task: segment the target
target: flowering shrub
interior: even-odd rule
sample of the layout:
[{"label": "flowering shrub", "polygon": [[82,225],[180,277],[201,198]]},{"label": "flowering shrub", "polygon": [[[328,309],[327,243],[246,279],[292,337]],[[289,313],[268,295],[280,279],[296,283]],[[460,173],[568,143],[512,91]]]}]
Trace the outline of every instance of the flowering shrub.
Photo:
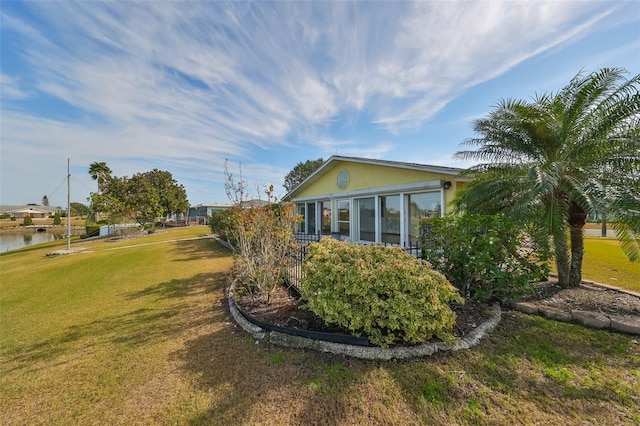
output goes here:
[{"label": "flowering shrub", "polygon": [[504,215],[465,215],[456,217],[451,216],[425,219],[422,223],[423,230],[421,244],[424,258],[437,270],[443,274],[467,297],[483,299],[507,299],[515,297],[531,289],[531,283],[544,278],[549,272],[548,263],[549,253],[533,239],[510,223]]},{"label": "flowering shrub", "polygon": [[266,303],[270,302],[272,293],[283,283],[284,272],[290,261],[289,255],[291,250],[295,245],[294,228],[300,219],[294,203],[277,203],[273,193],[273,185],[266,191],[267,199],[267,204],[263,205],[256,203],[248,202],[244,199],[245,191],[245,182],[241,180],[237,181],[225,170],[227,177],[226,188],[228,196],[234,203],[229,216],[233,224],[227,230],[228,236],[236,254],[234,261],[234,269],[242,285],[249,293],[254,294],[263,299]]},{"label": "flowering shrub", "polygon": [[327,323],[343,326],[358,336],[365,332],[370,342],[384,347],[401,342],[416,344],[425,342],[434,336],[444,339],[451,337],[448,332],[455,323],[455,314],[449,306],[449,302],[461,302],[462,298],[444,276],[430,268],[420,260],[406,253],[400,248],[361,245],[325,238],[309,247],[307,258],[304,265],[301,292],[307,307]]}]

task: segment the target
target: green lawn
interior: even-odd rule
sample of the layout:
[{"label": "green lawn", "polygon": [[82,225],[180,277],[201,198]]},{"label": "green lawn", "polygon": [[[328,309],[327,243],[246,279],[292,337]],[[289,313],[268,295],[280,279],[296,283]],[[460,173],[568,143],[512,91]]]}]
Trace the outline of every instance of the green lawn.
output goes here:
[{"label": "green lawn", "polygon": [[619,241],[614,238],[585,237],[585,254],[583,262],[583,278],[598,282],[617,286],[638,292],[640,292],[640,264],[630,262],[622,250]]},{"label": "green lawn", "polygon": [[224,287],[229,284],[230,254],[210,239],[182,240],[207,232],[205,227],[173,230],[139,239],[113,243],[99,241],[74,243],[86,248],[85,252],[57,258],[46,257],[51,247],[0,256],[0,365],[0,423],[9,425],[38,424],[383,424],[640,424],[640,345],[635,337],[589,329],[508,311],[495,332],[472,350],[401,362],[368,362],[308,351],[299,351],[258,344],[234,324],[224,304]]}]

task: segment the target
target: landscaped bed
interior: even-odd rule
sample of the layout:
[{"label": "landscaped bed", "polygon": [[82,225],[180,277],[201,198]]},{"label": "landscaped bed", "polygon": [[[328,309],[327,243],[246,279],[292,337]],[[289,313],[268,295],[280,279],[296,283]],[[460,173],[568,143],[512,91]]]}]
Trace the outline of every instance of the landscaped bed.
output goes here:
[{"label": "landscaped bed", "polygon": [[[305,307],[304,301],[296,294],[295,290],[291,290],[281,287],[273,295],[270,304],[265,304],[258,298],[248,295],[239,296],[237,291],[234,295],[234,299],[239,308],[248,315],[262,322],[278,326],[304,330],[350,335],[349,331],[337,325],[327,325],[321,318]],[[456,314],[456,324],[451,333],[457,338],[467,334],[492,316],[491,305],[475,300],[470,300],[463,304],[452,303],[451,307]]]}]

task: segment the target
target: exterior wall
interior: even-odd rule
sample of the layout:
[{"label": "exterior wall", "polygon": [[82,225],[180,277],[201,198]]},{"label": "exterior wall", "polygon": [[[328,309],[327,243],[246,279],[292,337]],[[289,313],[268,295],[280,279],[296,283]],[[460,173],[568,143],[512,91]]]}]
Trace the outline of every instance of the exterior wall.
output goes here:
[{"label": "exterior wall", "polygon": [[[455,182],[454,176],[450,175],[391,167],[340,161],[322,177],[296,195],[295,200],[320,197],[331,198],[349,197],[353,192],[371,189],[380,188],[383,192],[387,187],[389,192],[394,192],[394,187],[431,181],[448,181],[452,183],[452,187],[444,192],[445,212],[450,212],[450,203],[453,199],[456,191],[461,182]],[[349,174],[349,185],[342,189],[337,186],[338,173],[345,169]]]},{"label": "exterior wall", "polygon": [[[421,218],[436,215],[442,215],[451,211],[450,203],[455,196],[455,192],[464,183],[455,181],[455,175],[417,170],[407,167],[393,167],[377,164],[343,161],[336,161],[334,165],[297,193],[292,199],[298,206],[298,211],[304,214],[305,219],[300,227],[299,232],[322,232],[322,234],[362,242],[380,241],[394,244],[409,245],[415,243],[418,223]],[[320,202],[327,201],[331,208],[331,220],[330,233],[321,223],[322,212]],[[315,220],[309,220],[309,210],[314,210]]]}]

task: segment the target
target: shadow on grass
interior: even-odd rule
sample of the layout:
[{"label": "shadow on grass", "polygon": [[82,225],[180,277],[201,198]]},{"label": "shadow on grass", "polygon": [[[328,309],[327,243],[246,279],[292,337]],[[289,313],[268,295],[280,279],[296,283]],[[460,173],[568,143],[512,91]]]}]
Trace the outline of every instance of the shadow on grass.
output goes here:
[{"label": "shadow on grass", "polygon": [[[189,298],[197,295],[213,283],[226,280],[227,273],[217,272],[208,274],[198,274],[187,279],[173,279],[136,292],[123,295],[119,310],[125,312],[109,315],[80,324],[71,325],[46,339],[36,342],[32,342],[12,349],[9,353],[5,353],[6,359],[15,366],[4,372],[33,367],[34,362],[51,360],[72,352],[88,354],[92,352],[93,348],[111,344],[115,345],[138,346],[154,340],[171,338],[176,332],[192,327],[196,327],[211,319],[195,317],[187,314],[192,307],[188,302]],[[127,304],[127,300],[148,299],[135,304]]]},{"label": "shadow on grass", "polygon": [[209,408],[194,416],[188,424],[249,424],[264,423],[287,424],[340,424],[349,418],[353,396],[364,376],[375,364],[312,351],[287,349],[256,341],[232,321],[224,295],[224,288],[230,281],[227,277],[226,281],[206,280],[207,292],[218,292],[219,301],[207,315],[210,321],[219,323],[214,332],[199,336],[187,342],[184,348],[174,355],[183,362],[183,368],[188,375],[197,378],[196,385],[214,401]]},{"label": "shadow on grass", "polygon": [[630,336],[588,329],[577,325],[560,323],[518,313],[509,313],[503,316],[499,329],[474,349],[427,359],[403,362],[391,368],[392,374],[415,411],[427,415],[431,412],[440,412],[442,416],[451,418],[453,423],[494,424],[510,424],[514,420],[533,423],[565,422],[569,424],[592,422],[596,419],[617,424],[638,421],[639,403],[637,398],[640,381],[638,375],[640,349]]},{"label": "shadow on grass", "polygon": [[172,250],[175,257],[172,261],[180,262],[228,257],[231,255],[231,251],[219,243],[215,239],[209,238],[205,238],[198,240],[194,240],[178,241],[174,243],[176,248]]},{"label": "shadow on grass", "polygon": [[198,274],[188,279],[173,279],[135,292],[127,293],[124,298],[131,300],[153,296],[160,299],[180,299],[202,293],[211,293],[212,291],[210,287],[216,283],[229,281],[229,272],[214,272],[212,273],[204,273]]}]

